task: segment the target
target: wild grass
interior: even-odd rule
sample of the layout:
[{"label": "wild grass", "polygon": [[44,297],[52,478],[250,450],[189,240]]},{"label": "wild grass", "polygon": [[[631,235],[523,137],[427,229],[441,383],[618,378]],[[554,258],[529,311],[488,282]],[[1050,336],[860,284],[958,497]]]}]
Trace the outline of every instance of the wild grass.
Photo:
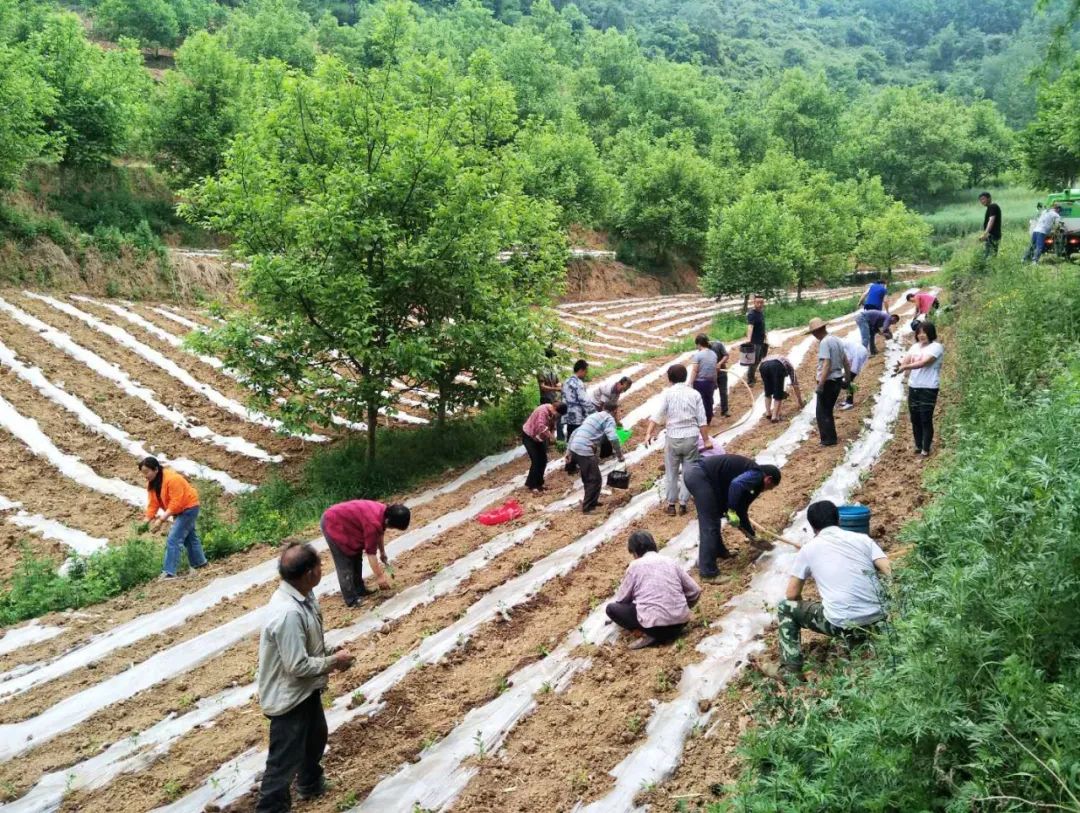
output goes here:
[{"label": "wild grass", "polygon": [[[383,499],[491,453],[498,452],[514,441],[533,404],[532,390],[519,392],[471,417],[449,421],[445,427],[379,428],[380,455],[371,465],[366,461],[363,439],[316,452],[297,483],[273,476],[255,491],[235,498],[235,520],[226,519],[219,505],[220,493],[211,483],[199,483],[201,510],[197,526],[208,560],[222,559],[260,544],[277,545],[283,539],[315,527],[323,511],[331,504],[354,498]],[[67,576],[58,574],[59,561],[24,548],[19,566],[0,588],[0,625],[11,624],[49,612],[85,607],[111,598],[155,578],[160,572],[164,548],[163,539],[134,535],[131,539],[86,557],[74,557]]]},{"label": "wild grass", "polygon": [[933,240],[938,243],[978,233],[982,228],[985,210],[978,200],[980,192],[989,190],[993,199],[1002,209],[1002,221],[1005,228],[1022,226],[1026,233],[1029,219],[1034,216],[1036,203],[1046,198],[1046,191],[1020,186],[1007,186],[1002,188],[975,189],[967,190],[927,204],[924,208],[923,219],[933,227]]},{"label": "wild grass", "polygon": [[938,810],[1080,809],[1080,615],[1074,611],[1080,583],[1080,357],[1080,270],[1069,266],[1021,269],[1016,259],[1003,256],[985,265],[969,255],[951,263],[949,289],[957,305],[947,316],[945,401],[952,404],[943,421],[951,453],[928,481],[936,499],[902,535],[913,547],[895,583],[894,634],[877,642],[877,659],[826,662],[807,702],[789,703],[784,713],[762,713],[758,728],[743,741],[746,771],[727,799],[711,811]]}]

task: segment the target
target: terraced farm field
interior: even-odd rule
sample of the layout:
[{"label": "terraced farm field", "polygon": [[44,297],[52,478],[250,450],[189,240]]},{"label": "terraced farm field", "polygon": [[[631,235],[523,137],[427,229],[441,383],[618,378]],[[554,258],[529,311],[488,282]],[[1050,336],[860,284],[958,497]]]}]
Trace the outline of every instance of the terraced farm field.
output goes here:
[{"label": "terraced farm field", "polygon": [[[657,802],[697,734],[712,723],[717,699],[757,649],[795,548],[783,545],[760,557],[738,544],[723,581],[706,587],[692,631],[677,647],[627,654],[603,611],[625,569],[628,531],[645,527],[666,543],[662,553],[690,569],[696,547],[696,521],[664,514],[654,486],[662,468],[663,442],[644,447],[638,431],[628,449],[631,490],[609,496],[602,512],[580,514],[580,482],[550,464],[548,492],[535,498],[524,487],[525,453],[516,447],[401,497],[413,510],[412,527],[386,544],[396,570],[395,588],[354,610],[342,605],[327,556],[320,593],[329,644],[348,644],[358,662],[334,677],[326,694],[331,735],[326,765],[333,792],[301,810],[634,811],[644,790]],[[54,614],[0,636],[0,811],[250,809],[265,756],[266,725],[254,700],[253,672],[263,608],[277,581],[273,551],[261,546],[200,571],[76,613]],[[244,405],[244,386],[213,358],[194,355],[179,345],[185,332],[212,325],[212,317],[192,309],[5,290],[0,297],[0,417],[6,462],[0,471],[5,567],[14,565],[22,539],[62,557],[123,539],[145,500],[135,459],[153,452],[184,473],[218,483],[227,496],[250,489],[278,466],[288,472],[316,448],[363,427],[334,425],[297,437]],[[731,417],[713,425],[723,447],[783,467],[784,483],[755,503],[754,518],[798,543],[807,533],[800,512],[815,498],[845,502],[881,455],[897,420],[903,385],[885,371],[911,337],[902,331],[862,372],[857,409],[837,414],[841,446],[821,449],[813,438],[813,400],[778,426],[763,420],[763,398],[740,383],[742,368],[732,369]],[[642,428],[663,389],[671,352],[633,361],[709,326],[716,313],[742,304],[679,296],[562,305],[558,314],[569,329],[565,350],[605,363],[636,381],[623,400],[623,425]],[[794,329],[772,332],[769,343],[812,379],[813,339]],[[510,496],[527,507],[521,520],[493,528],[474,522],[476,515]],[[412,391],[401,412],[385,419],[403,427],[429,420],[428,393]],[[840,335],[856,334],[852,313],[830,324]],[[851,296],[852,289],[811,293],[827,299]],[[690,747],[691,762],[715,757]]]}]

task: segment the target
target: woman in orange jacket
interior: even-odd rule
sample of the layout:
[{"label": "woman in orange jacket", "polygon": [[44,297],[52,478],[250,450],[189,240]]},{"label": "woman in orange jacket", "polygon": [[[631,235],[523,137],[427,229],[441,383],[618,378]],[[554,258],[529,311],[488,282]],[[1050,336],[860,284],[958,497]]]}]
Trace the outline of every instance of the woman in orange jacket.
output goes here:
[{"label": "woman in orange jacket", "polygon": [[[173,518],[173,523],[167,538],[165,556],[161,578],[174,578],[179,565],[181,546],[186,549],[188,561],[191,567],[197,569],[205,566],[207,562],[201,543],[196,531],[196,521],[200,508],[198,492],[183,476],[170,469],[163,468],[155,457],[147,457],[138,465],[147,482],[148,498],[146,517],[151,523],[151,530],[157,531],[166,520]],[[159,511],[164,512],[162,516],[158,516]]]}]

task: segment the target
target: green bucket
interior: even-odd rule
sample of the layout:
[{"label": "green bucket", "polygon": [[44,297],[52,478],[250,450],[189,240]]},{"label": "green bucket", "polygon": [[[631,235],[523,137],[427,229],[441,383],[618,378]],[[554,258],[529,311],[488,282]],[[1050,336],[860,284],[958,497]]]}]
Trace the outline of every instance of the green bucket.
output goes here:
[{"label": "green bucket", "polygon": [[632,435],[632,430],[628,429],[621,428],[617,428],[616,431],[617,436],[621,445],[625,445],[626,443]]}]

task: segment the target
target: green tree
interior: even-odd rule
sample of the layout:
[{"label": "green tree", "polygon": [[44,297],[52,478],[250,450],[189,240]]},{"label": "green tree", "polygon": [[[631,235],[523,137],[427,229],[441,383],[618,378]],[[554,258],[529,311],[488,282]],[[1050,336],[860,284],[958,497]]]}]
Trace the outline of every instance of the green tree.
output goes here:
[{"label": "green tree", "polygon": [[156,105],[151,113],[152,127],[151,140],[155,163],[180,185],[189,185],[198,179],[215,173],[221,168],[224,152],[241,119],[242,100],[245,84],[246,67],[217,37],[201,31],[186,40],[176,53],[176,69],[167,73],[162,81]]},{"label": "green tree", "polygon": [[88,41],[78,17],[68,12],[48,15],[41,28],[30,36],[27,46],[38,55],[41,75],[55,92],[57,103],[45,122],[48,130],[62,148],[61,159],[68,164],[87,164],[102,163],[121,153],[135,142],[145,116],[145,106],[151,81],[142,66],[142,59],[132,41],[122,42],[120,48],[106,51]]},{"label": "green tree", "polygon": [[857,259],[891,275],[897,262],[916,258],[926,249],[932,228],[916,213],[909,211],[901,202],[895,202],[885,210],[864,220],[861,227],[862,237],[855,250]]},{"label": "green tree", "polygon": [[869,175],[878,175],[889,193],[909,203],[964,188],[974,173],[972,165],[963,160],[966,117],[962,104],[922,86],[918,88],[887,88],[852,111],[847,120],[846,161],[849,171],[865,170]]},{"label": "green tree", "polygon": [[[445,62],[430,57],[396,61],[354,76],[337,58],[321,57],[313,76],[291,73],[284,78],[281,96],[251,116],[250,125],[235,138],[222,171],[193,190],[186,215],[235,236],[235,249],[251,261],[240,283],[249,308],[216,337],[216,348],[251,381],[258,401],[297,426],[311,419],[326,426],[336,414],[374,426],[380,410],[395,407],[393,379],[445,383],[444,405],[453,402],[452,383],[462,368],[473,374],[470,401],[496,400],[518,381],[522,353],[538,357],[539,305],[547,301],[562,273],[566,249],[552,205],[533,201],[520,191],[513,148],[506,146],[514,118],[511,88],[491,77],[490,61],[475,63],[469,76],[457,77]],[[368,434],[368,457],[375,457],[375,432]],[[274,335],[272,345],[257,340],[259,333]]]},{"label": "green tree", "polygon": [[675,251],[694,259],[702,254],[709,222],[709,213],[717,196],[719,179],[711,163],[700,155],[688,143],[671,143],[667,141],[650,141],[642,132],[629,133],[620,148],[621,155],[615,160],[623,166],[621,199],[618,205],[617,220],[619,232],[626,238],[653,248],[657,256],[664,257]]},{"label": "green tree", "polygon": [[713,297],[742,296],[744,311],[750,294],[773,297],[792,283],[796,264],[804,261],[799,222],[775,200],[747,191],[730,205],[714,212],[709,229],[701,285],[704,292]]},{"label": "green tree", "polygon": [[1056,188],[1073,185],[1080,176],[1080,59],[1068,70],[1063,72],[1057,80],[1041,88],[1038,95],[1037,117],[1028,126],[1021,136],[1021,150],[1028,177],[1037,186]]},{"label": "green tree", "polygon": [[128,37],[135,39],[144,47],[153,48],[156,55],[161,47],[171,47],[177,42],[180,35],[180,27],[175,9],[165,0],[102,0],[94,15],[95,29],[104,36],[113,39]]},{"label": "green tree", "polygon": [[297,0],[252,0],[233,13],[223,31],[227,44],[239,57],[252,62],[262,59],[278,59],[287,64],[305,70],[311,70],[315,62],[316,31],[309,17],[300,8]]},{"label": "green tree", "polygon": [[551,125],[522,131],[518,138],[523,160],[522,172],[525,192],[534,197],[549,199],[560,205],[561,221],[564,226],[575,224],[595,226],[606,220],[618,192],[618,182],[605,166],[593,142],[579,127],[568,121],[558,127]]},{"label": "green tree", "polygon": [[0,189],[13,187],[26,163],[49,150],[50,141],[45,125],[45,119],[52,111],[55,100],[54,92],[39,75],[35,57],[22,48],[0,44]]},{"label": "green tree", "polygon": [[839,99],[830,91],[823,72],[812,77],[800,68],[786,70],[765,103],[764,114],[771,133],[783,143],[788,152],[797,158],[821,165],[829,164],[838,134],[840,109]]}]

